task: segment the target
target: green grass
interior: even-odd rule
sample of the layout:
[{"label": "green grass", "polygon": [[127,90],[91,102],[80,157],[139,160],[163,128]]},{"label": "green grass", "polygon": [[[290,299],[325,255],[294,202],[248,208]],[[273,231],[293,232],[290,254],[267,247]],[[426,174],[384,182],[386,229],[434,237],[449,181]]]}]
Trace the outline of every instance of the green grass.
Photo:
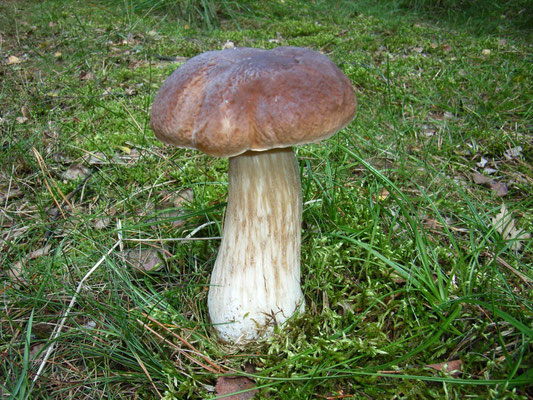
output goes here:
[{"label": "green grass", "polygon": [[[251,376],[259,388],[258,396],[283,399],[312,398],[434,399],[452,398],[529,399],[532,393],[532,240],[504,238],[492,222],[504,203],[520,231],[533,231],[533,179],[531,30],[527,30],[528,1],[496,2],[483,13],[473,14],[467,2],[383,1],[328,2],[304,0],[227,2],[213,14],[198,14],[198,8],[171,10],[167,4],[97,1],[87,5],[50,0],[42,2],[5,2],[0,5],[2,31],[0,75],[0,212],[2,268],[0,274],[0,393],[2,398],[23,399],[98,398],[213,398],[219,370]],[[238,351],[218,343],[210,328],[206,305],[209,277],[217,252],[227,188],[227,161],[161,145],[149,128],[149,107],[162,81],[180,64],[164,61],[161,57],[191,57],[204,51],[221,48],[229,40],[240,46],[271,48],[282,45],[304,46],[325,52],[353,81],[359,104],[357,118],[328,142],[297,148],[304,197],[302,271],[307,311],[269,341]],[[139,244],[166,254],[158,271],[143,272],[132,267],[121,251],[138,248]],[[78,292],[39,379],[34,379],[62,318],[87,272],[103,259]],[[507,185],[508,193],[500,197],[488,186],[473,182],[474,171]],[[429,365],[461,360],[460,374],[434,370]],[[78,163],[91,172],[71,181],[62,175]],[[193,201],[173,204],[173,195],[188,188]],[[506,158],[506,151],[521,147],[520,156]],[[178,241],[197,229],[195,241]],[[102,258],[118,241],[121,248]]]}]

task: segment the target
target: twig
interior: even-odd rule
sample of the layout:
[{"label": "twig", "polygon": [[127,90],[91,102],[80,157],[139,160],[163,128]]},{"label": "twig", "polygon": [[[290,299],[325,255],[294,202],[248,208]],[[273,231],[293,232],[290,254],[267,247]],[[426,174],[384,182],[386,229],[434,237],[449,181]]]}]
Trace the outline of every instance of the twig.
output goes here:
[{"label": "twig", "polygon": [[183,238],[169,238],[147,239],[138,239],[132,238],[124,239],[124,241],[129,242],[163,242],[179,241],[182,242],[194,241],[211,240],[219,240],[223,238],[218,236],[216,237],[211,237],[187,238],[189,237]]},{"label": "twig", "polygon": [[200,230],[210,225],[215,224],[215,221],[212,221],[205,223],[197,227],[186,236],[185,239],[190,239]]},{"label": "twig", "polygon": [[104,261],[115,249],[115,248],[121,244],[120,238],[106,253],[85,275],[79,283],[73,296],[60,322],[56,327],[53,332],[50,340],[51,343],[33,379],[33,384],[36,382],[45,366],[51,354],[54,349],[55,341],[60,334],[67,319],[76,301],[78,295],[82,288],[83,284],[90,276]]}]

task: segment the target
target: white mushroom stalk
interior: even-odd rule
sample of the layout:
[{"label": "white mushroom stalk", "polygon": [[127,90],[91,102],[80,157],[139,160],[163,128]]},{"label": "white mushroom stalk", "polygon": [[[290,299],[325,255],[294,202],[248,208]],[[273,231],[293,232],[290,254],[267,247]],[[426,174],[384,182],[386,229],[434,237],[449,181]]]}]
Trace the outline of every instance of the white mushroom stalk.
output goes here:
[{"label": "white mushroom stalk", "polygon": [[228,201],[221,245],[212,275],[208,301],[210,317],[221,339],[234,343],[243,343],[269,335],[274,325],[283,323],[297,311],[303,309],[303,296],[300,287],[300,252],[302,200],[299,171],[293,151],[291,147],[261,152],[248,152],[229,159]]}]

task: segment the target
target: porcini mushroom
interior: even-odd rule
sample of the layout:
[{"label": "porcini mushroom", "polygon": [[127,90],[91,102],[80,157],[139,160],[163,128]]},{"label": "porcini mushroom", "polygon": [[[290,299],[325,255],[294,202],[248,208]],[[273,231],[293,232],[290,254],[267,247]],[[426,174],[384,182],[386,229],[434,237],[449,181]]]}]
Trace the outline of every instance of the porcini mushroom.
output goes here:
[{"label": "porcini mushroom", "polygon": [[344,127],[353,119],[356,109],[355,95],[349,79],[325,56],[313,50],[293,47],[279,47],[272,50],[240,48],[206,52],[189,60],[177,69],[163,84],[154,101],[151,112],[151,125],[157,137],[164,142],[185,148],[198,149],[209,155],[229,157],[228,184],[228,199],[222,239],[212,275],[208,298],[210,318],[220,338],[231,343],[244,343],[267,336],[274,324],[281,324],[305,305],[300,285],[300,255],[302,200],[299,170],[292,146],[326,139]]}]

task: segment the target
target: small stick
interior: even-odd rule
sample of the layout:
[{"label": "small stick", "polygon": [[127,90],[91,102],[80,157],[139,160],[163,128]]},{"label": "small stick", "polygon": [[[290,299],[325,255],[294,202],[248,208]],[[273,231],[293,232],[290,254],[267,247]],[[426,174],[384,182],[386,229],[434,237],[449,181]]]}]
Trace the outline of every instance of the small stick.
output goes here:
[{"label": "small stick", "polygon": [[205,227],[210,225],[215,224],[215,221],[211,221],[206,223],[205,223],[197,227],[186,236],[185,239],[191,239],[197,232]]},{"label": "small stick", "polygon": [[192,241],[213,240],[219,240],[222,238],[217,236],[218,237],[204,237],[194,238],[190,237],[182,238],[169,238],[147,239],[138,239],[132,238],[124,239],[124,241],[135,242],[165,242],[176,241],[185,242]]}]

